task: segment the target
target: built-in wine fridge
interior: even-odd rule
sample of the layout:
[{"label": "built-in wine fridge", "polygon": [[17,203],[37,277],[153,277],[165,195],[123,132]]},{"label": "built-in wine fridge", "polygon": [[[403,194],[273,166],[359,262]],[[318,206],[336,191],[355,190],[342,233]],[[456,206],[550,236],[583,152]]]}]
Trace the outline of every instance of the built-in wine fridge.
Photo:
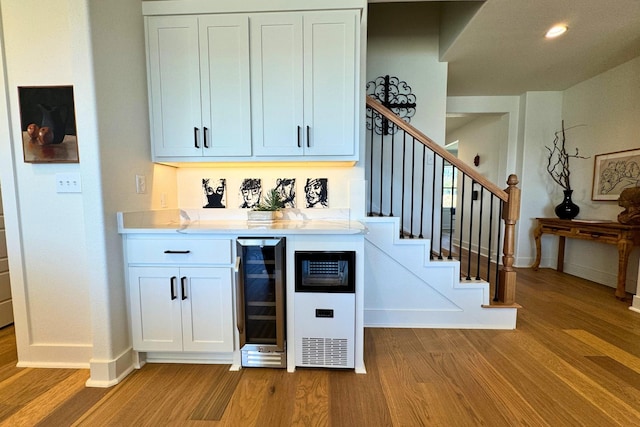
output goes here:
[{"label": "built-in wine fridge", "polygon": [[237,239],[236,283],[237,289],[237,327],[239,332],[242,366],[249,367],[263,367],[286,368],[285,315],[285,237],[242,237]]}]

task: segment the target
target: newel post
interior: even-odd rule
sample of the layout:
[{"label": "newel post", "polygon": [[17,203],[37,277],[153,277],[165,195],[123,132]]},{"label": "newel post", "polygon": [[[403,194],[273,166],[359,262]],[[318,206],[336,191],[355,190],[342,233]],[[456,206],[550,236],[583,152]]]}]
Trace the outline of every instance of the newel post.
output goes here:
[{"label": "newel post", "polygon": [[516,273],[513,268],[515,245],[515,226],[520,214],[521,190],[516,186],[519,182],[516,174],[511,174],[508,178],[507,182],[508,186],[505,191],[508,195],[508,201],[503,202],[503,209],[502,218],[505,224],[505,228],[503,247],[502,268],[499,275],[500,283],[498,291],[498,298],[502,303],[509,304],[515,303],[516,278]]}]

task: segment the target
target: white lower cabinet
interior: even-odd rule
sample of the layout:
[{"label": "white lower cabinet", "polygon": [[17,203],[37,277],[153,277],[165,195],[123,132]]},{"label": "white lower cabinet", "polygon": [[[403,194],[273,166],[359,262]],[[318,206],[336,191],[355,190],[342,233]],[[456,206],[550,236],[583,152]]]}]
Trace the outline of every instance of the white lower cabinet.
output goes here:
[{"label": "white lower cabinet", "polygon": [[233,352],[232,276],[230,268],[198,267],[178,267],[144,266],[142,267],[129,267],[129,281],[131,312],[131,325],[134,350],[148,352]]}]

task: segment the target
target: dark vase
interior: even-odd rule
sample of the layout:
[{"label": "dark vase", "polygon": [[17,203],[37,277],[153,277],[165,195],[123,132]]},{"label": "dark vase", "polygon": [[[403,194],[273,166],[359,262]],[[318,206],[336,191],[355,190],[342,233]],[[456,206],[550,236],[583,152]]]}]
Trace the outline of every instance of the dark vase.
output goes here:
[{"label": "dark vase", "polygon": [[577,205],[572,202],[571,198],[573,190],[563,190],[564,195],[564,199],[560,204],[555,207],[555,212],[557,216],[561,219],[571,219],[575,218],[578,214],[580,209]]}]

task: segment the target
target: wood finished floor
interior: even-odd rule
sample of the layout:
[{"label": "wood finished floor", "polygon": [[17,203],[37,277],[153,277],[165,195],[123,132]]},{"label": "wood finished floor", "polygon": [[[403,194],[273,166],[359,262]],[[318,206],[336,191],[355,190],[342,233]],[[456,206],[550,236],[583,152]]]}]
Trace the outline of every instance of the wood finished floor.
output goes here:
[{"label": "wood finished floor", "polygon": [[16,368],[15,344],[12,327],[0,330],[0,426],[326,426],[633,426],[640,425],[640,314],[628,310],[629,303],[614,299],[613,289],[547,269],[536,271],[519,269],[517,300],[523,307],[519,311],[516,331],[404,329],[367,329],[365,335],[365,361],[369,374],[357,375],[351,371],[299,369],[293,374],[271,369],[247,369],[229,373],[228,366],[149,364],[111,389],[84,388],[87,370]]}]

